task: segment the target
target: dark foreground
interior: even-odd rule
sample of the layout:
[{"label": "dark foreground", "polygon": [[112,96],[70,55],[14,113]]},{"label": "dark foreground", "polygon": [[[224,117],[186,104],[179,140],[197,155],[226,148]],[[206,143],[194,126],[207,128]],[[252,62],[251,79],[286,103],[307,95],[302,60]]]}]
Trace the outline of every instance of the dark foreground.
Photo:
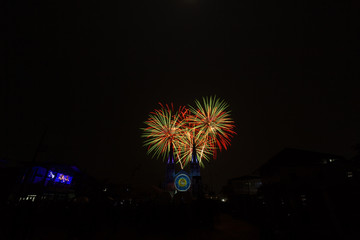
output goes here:
[{"label": "dark foreground", "polygon": [[271,239],[339,239],[338,236],[332,234],[334,230],[330,225],[327,230],[325,226],[309,228],[306,224],[294,223],[292,219],[279,225],[277,220],[266,219],[266,215],[255,220],[250,220],[236,214],[225,204],[217,201],[209,200],[202,200],[189,203],[170,203],[164,204],[148,203],[134,204],[114,206],[109,204],[71,203],[48,203],[40,205],[29,201],[16,205],[1,206],[1,215],[2,223],[0,228],[1,232],[0,239],[20,239],[35,240],[50,239],[54,240],[61,239],[77,240],[84,239],[122,239],[126,238],[139,239],[240,239],[244,240]]},{"label": "dark foreground", "polygon": [[40,206],[30,202],[2,209],[2,218],[4,222],[1,226],[1,239],[114,239],[132,238],[139,239],[240,239],[260,239],[260,233],[258,228],[242,220],[233,218],[230,214],[223,211],[216,202],[208,201],[200,201],[189,204],[149,204],[121,206],[117,207],[86,204],[59,204]]}]

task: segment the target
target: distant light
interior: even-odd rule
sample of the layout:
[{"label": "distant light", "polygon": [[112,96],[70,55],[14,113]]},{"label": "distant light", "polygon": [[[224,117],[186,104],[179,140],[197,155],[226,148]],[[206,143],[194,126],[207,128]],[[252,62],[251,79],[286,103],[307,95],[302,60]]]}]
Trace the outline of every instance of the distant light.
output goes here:
[{"label": "distant light", "polygon": [[301,196],[301,200],[304,201],[306,200],[306,195],[304,194],[302,195]]},{"label": "distant light", "polygon": [[332,158],[331,159],[330,157],[329,162],[334,162],[336,160]]},{"label": "distant light", "polygon": [[354,177],[353,176],[353,172],[352,171],[348,171],[347,173],[347,177],[350,178]]},{"label": "distant light", "polygon": [[301,198],[302,205],[305,206],[307,205],[306,200],[307,202],[307,198],[305,194],[304,194],[300,196]]},{"label": "distant light", "polygon": [[227,202],[227,198],[222,198],[221,201],[223,202]]},{"label": "distant light", "polygon": [[52,179],[55,178],[55,174],[50,170],[48,173],[48,177]]},{"label": "distant light", "polygon": [[61,174],[63,173],[57,173],[56,177],[54,181],[54,182],[59,183],[71,184],[72,180],[72,176]]},{"label": "distant light", "polygon": [[27,195],[26,200],[32,200],[30,201],[34,202],[37,195]]}]

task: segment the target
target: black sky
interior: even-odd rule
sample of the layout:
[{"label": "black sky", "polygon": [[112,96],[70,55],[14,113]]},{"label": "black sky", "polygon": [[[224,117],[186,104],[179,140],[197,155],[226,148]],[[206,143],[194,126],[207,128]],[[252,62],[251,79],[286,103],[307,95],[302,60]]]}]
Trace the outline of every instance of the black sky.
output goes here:
[{"label": "black sky", "polygon": [[28,2],[12,1],[5,6],[6,44],[2,55],[6,56],[5,75],[1,84],[2,113],[0,158],[31,161],[42,134],[47,129],[39,161],[74,163],[94,177],[122,183],[142,183],[146,181],[156,185],[163,179],[164,162],[147,157],[140,138],[141,130],[149,112],[160,102],[181,105],[191,104],[203,96],[216,94],[230,103],[238,134],[229,150],[220,154],[217,160],[208,164],[203,171],[204,180],[218,188],[229,178],[249,174],[284,147],[293,147],[342,155],[350,157],[354,154],[352,146],[360,141],[360,117],[358,24],[359,4],[354,1],[261,1],[179,0],[125,1],[49,1]]}]

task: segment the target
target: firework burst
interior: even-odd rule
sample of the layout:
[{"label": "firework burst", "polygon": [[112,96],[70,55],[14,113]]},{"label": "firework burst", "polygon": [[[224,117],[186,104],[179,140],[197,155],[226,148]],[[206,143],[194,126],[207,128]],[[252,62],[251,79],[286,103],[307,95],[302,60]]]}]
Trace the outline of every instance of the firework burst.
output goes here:
[{"label": "firework burst", "polygon": [[195,155],[200,165],[204,166],[204,160],[209,161],[211,157],[216,158],[217,150],[227,149],[234,134],[234,122],[230,116],[230,111],[227,110],[229,106],[225,101],[219,99],[216,96],[204,98],[202,102],[195,100],[196,107],[181,107],[175,112],[172,104],[170,108],[169,106],[160,104],[161,108],[151,112],[148,119],[145,123],[147,127],[142,129],[143,131],[142,137],[146,138],[143,145],[148,147],[148,153],[154,157],[162,157],[164,160],[170,153],[174,155],[176,162],[180,164],[182,168],[192,161],[192,159]]},{"label": "firework burst", "polygon": [[227,110],[229,106],[224,100],[221,100],[215,96],[213,97],[204,97],[202,103],[196,99],[195,103],[197,108],[190,106],[190,110],[192,114],[189,119],[190,122],[194,127],[200,139],[207,142],[211,147],[214,157],[216,156],[216,150],[219,149],[220,151],[224,148],[225,150],[230,145],[231,139],[235,133],[234,128],[234,122],[231,118],[230,111]]},{"label": "firework burst", "polygon": [[178,111],[174,111],[172,106],[165,105],[160,104],[162,108],[157,109],[150,113],[148,120],[144,123],[148,126],[142,129],[143,131],[142,137],[146,138],[143,145],[148,147],[148,154],[152,155],[152,157],[161,157],[164,159],[168,156],[172,147],[175,154],[177,153],[178,143],[181,136],[182,125],[185,124],[185,114],[188,110],[184,107],[180,107]]}]

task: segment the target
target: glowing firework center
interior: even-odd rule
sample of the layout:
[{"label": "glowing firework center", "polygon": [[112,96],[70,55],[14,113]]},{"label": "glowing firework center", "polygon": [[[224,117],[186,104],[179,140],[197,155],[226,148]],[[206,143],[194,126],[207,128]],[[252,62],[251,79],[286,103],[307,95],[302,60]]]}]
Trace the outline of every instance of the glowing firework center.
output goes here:
[{"label": "glowing firework center", "polygon": [[190,178],[186,173],[182,172],[180,172],[175,178],[174,183],[175,187],[178,191],[183,192],[187,191],[190,187],[191,186],[191,182]]}]

